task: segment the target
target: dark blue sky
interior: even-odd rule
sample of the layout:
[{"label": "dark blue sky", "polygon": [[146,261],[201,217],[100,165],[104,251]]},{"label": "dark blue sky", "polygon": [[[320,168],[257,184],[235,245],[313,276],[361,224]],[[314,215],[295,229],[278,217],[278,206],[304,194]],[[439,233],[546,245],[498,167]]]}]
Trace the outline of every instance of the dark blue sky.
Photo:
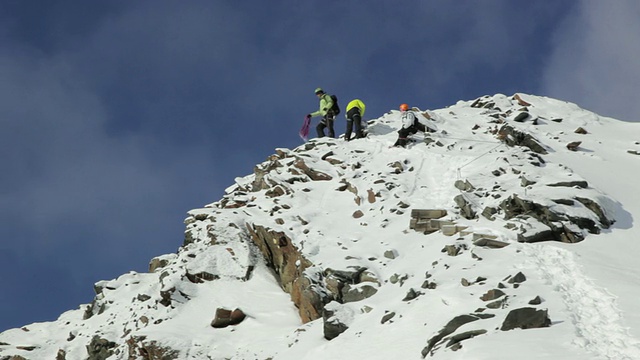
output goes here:
[{"label": "dark blue sky", "polygon": [[[175,251],[182,244],[186,211],[218,200],[234,178],[250,174],[255,164],[263,161],[278,147],[294,148],[300,144],[297,132],[305,114],[317,109],[316,86],[338,95],[342,105],[357,97],[367,104],[366,118],[378,117],[403,102],[425,109],[435,109],[488,94],[524,92],[571,101],[600,114],[633,121],[640,119],[640,106],[635,99],[640,76],[637,65],[640,5],[633,0],[601,5],[595,2],[435,1],[338,1],[312,2],[290,1],[29,1],[0,1],[0,192],[0,330],[55,319],[61,313],[93,300],[93,283],[132,271],[145,272],[150,258]],[[338,119],[336,132],[344,133],[344,122]]]}]

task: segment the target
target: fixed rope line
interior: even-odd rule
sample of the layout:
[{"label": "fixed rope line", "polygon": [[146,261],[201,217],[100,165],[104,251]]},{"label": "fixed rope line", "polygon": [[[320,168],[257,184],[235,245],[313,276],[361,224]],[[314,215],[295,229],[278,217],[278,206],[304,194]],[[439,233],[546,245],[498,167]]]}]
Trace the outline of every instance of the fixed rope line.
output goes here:
[{"label": "fixed rope line", "polygon": [[462,168],[470,164],[476,160],[492,151],[501,146],[505,144],[501,143],[496,146],[492,148],[484,153],[478,156],[467,163],[463,165],[458,168],[458,171]]}]

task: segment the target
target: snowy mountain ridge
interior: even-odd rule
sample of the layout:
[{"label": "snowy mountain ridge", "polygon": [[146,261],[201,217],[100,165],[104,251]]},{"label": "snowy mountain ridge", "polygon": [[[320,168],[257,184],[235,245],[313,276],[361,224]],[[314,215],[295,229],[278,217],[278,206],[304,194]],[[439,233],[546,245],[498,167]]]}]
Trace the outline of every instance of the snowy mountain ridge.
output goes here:
[{"label": "snowy mountain ridge", "polygon": [[[633,217],[640,214],[640,201],[621,175],[635,161],[640,161],[637,125],[599,116],[570,103],[522,93],[509,97],[499,94],[420,113],[439,129],[436,133],[416,134],[406,149],[392,147],[401,121],[396,110],[368,122],[368,138],[346,142],[342,139],[314,139],[294,149],[279,149],[249,175],[237,178],[220,200],[188,213],[184,243],[177,253],[160,256],[151,260],[150,273],[130,273],[96,284],[94,302],[62,314],[57,321],[33,324],[0,333],[0,359],[351,359],[364,357],[372,359],[510,359],[640,359],[640,320],[630,312],[638,273],[633,267],[634,236]],[[616,268],[583,259],[617,259]],[[604,275],[616,273],[616,283]]]}]

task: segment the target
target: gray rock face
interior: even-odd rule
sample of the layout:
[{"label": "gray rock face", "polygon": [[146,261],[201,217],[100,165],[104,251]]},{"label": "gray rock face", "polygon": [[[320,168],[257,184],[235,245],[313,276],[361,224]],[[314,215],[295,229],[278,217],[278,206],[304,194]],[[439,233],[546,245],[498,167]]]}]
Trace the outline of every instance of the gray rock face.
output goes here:
[{"label": "gray rock face", "polygon": [[551,321],[546,310],[541,310],[530,307],[515,309],[509,312],[500,329],[505,331],[517,328],[525,329],[547,327],[551,325]]},{"label": "gray rock face", "polygon": [[88,355],[87,360],[104,360],[113,354],[113,349],[117,345],[112,341],[102,338],[96,335],[92,340],[86,347]]}]

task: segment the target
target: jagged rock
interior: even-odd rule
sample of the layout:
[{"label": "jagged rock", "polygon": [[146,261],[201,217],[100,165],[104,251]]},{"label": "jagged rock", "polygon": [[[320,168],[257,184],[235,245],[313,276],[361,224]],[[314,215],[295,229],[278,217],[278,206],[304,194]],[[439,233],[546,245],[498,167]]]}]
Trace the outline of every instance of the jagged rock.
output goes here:
[{"label": "jagged rock", "polygon": [[498,289],[492,289],[488,291],[484,295],[480,297],[481,300],[486,301],[494,300],[500,297],[505,295],[506,294],[502,291]]},{"label": "jagged rock", "polygon": [[521,283],[525,281],[526,281],[526,277],[522,272],[518,272],[516,275],[510,278],[509,277],[508,283],[512,284],[517,283]]},{"label": "jagged rock", "polygon": [[397,174],[399,174],[403,172],[404,170],[404,168],[401,162],[397,161],[396,162],[389,164],[388,165],[394,169],[394,173]]},{"label": "jagged rock", "polygon": [[516,116],[514,117],[513,121],[518,122],[524,122],[530,116],[528,112],[521,112]]},{"label": "jagged rock", "polygon": [[454,186],[458,189],[462,191],[470,192],[475,190],[475,187],[467,180],[456,180],[454,184]]},{"label": "jagged rock", "polygon": [[581,141],[575,141],[567,144],[566,147],[567,149],[573,151],[577,151],[580,145],[581,145]]},{"label": "jagged rock", "polygon": [[394,317],[395,317],[396,313],[394,312],[388,312],[382,317],[381,322],[381,324],[384,324],[389,321]]},{"label": "jagged rock", "polygon": [[529,134],[519,131],[509,125],[504,125],[499,131],[499,138],[502,138],[507,145],[512,146],[522,146],[526,147],[539,154],[547,154],[547,152],[544,148],[534,137]]},{"label": "jagged rock", "polygon": [[466,247],[463,245],[458,244],[454,245],[445,245],[445,247],[440,251],[447,253],[448,256],[456,256],[460,254],[462,250],[466,250]]},{"label": "jagged rock", "polygon": [[461,215],[465,218],[470,220],[476,218],[476,213],[473,209],[471,203],[467,201],[465,197],[461,194],[455,197],[454,200],[460,209],[461,213]]},{"label": "jagged rock", "polygon": [[542,303],[542,298],[540,296],[536,296],[536,297],[528,302],[529,305],[538,305]]},{"label": "jagged rock", "polygon": [[525,187],[536,184],[536,182],[534,181],[532,181],[523,176],[521,176],[521,186],[524,187]]},{"label": "jagged rock", "polygon": [[583,180],[579,180],[575,181],[567,181],[554,183],[550,184],[546,184],[546,186],[555,187],[575,187],[584,189],[588,188],[588,182]]},{"label": "jagged rock", "polygon": [[609,219],[600,204],[590,199],[578,197],[574,198],[578,201],[594,213],[595,213],[603,227],[608,228],[616,221],[613,219]]},{"label": "jagged rock", "polygon": [[159,360],[175,360],[180,358],[180,352],[167,346],[161,346],[155,341],[147,341],[145,336],[131,336],[126,342],[128,349],[129,360],[130,359]]},{"label": "jagged rock", "polygon": [[398,252],[395,250],[388,250],[384,252],[383,256],[386,258],[390,259],[394,259],[398,256]]},{"label": "jagged rock", "polygon": [[86,345],[86,349],[88,354],[87,360],[105,360],[109,357],[114,353],[113,349],[116,347],[116,343],[103,338],[101,338],[96,334],[92,339],[90,343]]},{"label": "jagged rock", "polygon": [[349,325],[348,322],[353,316],[353,315],[350,309],[335,302],[332,302],[325,307],[322,314],[323,322],[323,331],[325,339],[332,340],[348,329]]},{"label": "jagged rock", "polygon": [[431,353],[434,348],[442,339],[456,331],[459,327],[468,323],[483,319],[489,318],[495,316],[491,314],[469,314],[467,315],[461,315],[456,317],[450,321],[434,336],[428,340],[427,345],[421,352],[422,356],[425,357]]},{"label": "jagged rock", "polygon": [[495,219],[494,215],[498,213],[498,209],[497,209],[494,207],[486,206],[488,207],[485,207],[481,214],[483,216],[488,219],[493,221]]},{"label": "jagged rock", "polygon": [[66,351],[62,349],[59,349],[56,355],[56,356],[55,360],[66,360]]},{"label": "jagged rock", "polygon": [[[166,266],[170,263],[170,260],[166,258],[162,258],[156,257],[151,260],[149,264],[149,272],[152,273],[156,271],[158,269],[162,268]],[[190,242],[194,242],[193,241],[192,237]],[[189,231],[189,235],[191,235],[190,233]]]},{"label": "jagged rock", "polygon": [[429,280],[425,280],[421,286],[421,288],[426,289],[436,289],[437,285],[435,282],[430,282]]},{"label": "jagged rock", "polygon": [[539,310],[535,308],[526,307],[524,308],[515,309],[509,312],[500,329],[505,331],[517,328],[525,329],[534,328],[549,327],[551,323],[547,310]]},{"label": "jagged rock", "polygon": [[224,308],[217,308],[216,311],[215,316],[210,325],[215,328],[223,328],[232,325],[236,325],[240,323],[244,320],[246,316],[243,311],[237,308],[232,311]]},{"label": "jagged rock", "polygon": [[252,240],[259,248],[268,266],[273,269],[282,288],[291,295],[292,300],[299,310],[303,323],[317,319],[321,316],[323,305],[332,299],[320,285],[312,281],[303,275],[304,271],[312,265],[291,242],[284,233],[266,229],[264,226],[247,224]]},{"label": "jagged rock", "polygon": [[586,134],[588,133],[587,130],[581,127],[579,127],[573,132],[580,134]]},{"label": "jagged rock", "polygon": [[487,304],[486,307],[490,309],[496,309],[503,308],[505,305],[508,299],[508,298],[506,295],[504,298],[497,300]]},{"label": "jagged rock", "polygon": [[304,160],[300,159],[295,162],[293,166],[303,171],[311,180],[316,181],[327,181],[333,179],[330,175],[314,170],[308,167],[304,161]]},{"label": "jagged rock", "polygon": [[406,296],[401,300],[404,301],[408,301],[416,299],[416,298],[424,293],[417,291],[412,288],[407,292]]},{"label": "jagged rock", "polygon": [[375,203],[376,201],[376,195],[371,188],[367,190],[368,195],[367,198],[369,203]]},{"label": "jagged rock", "polygon": [[[521,199],[516,195],[512,195],[500,204],[500,208],[504,210],[506,220],[516,217],[525,219],[528,217],[532,217],[545,226],[535,229],[532,233],[524,229],[518,235],[518,242],[556,241],[572,243],[582,241],[584,237],[583,233],[575,232],[563,224],[568,221],[576,225],[580,228],[596,234],[600,232],[600,228],[590,218],[575,217],[552,211],[547,206],[535,203],[534,201]],[[608,221],[603,220],[602,227],[606,228],[610,225]],[[602,210],[600,216],[606,219]],[[595,205],[591,205],[595,210]],[[531,224],[531,219],[527,221]]]},{"label": "jagged rock", "polygon": [[509,245],[509,243],[504,242],[492,239],[484,238],[480,238],[475,240],[474,239],[473,244],[476,246],[480,246],[490,248],[497,249],[505,247]]},{"label": "jagged rock", "polygon": [[474,337],[480,335],[487,333],[487,330],[481,329],[479,330],[475,330],[469,331],[454,335],[448,338],[443,339],[445,340],[449,340],[445,346],[451,348],[451,350],[455,351],[461,348],[460,342]]},{"label": "jagged rock", "polygon": [[519,95],[520,94],[515,94],[513,97],[513,99],[517,101],[519,105],[524,106],[531,106],[531,104],[523,100]]},{"label": "jagged rock", "polygon": [[353,286],[346,283],[342,289],[342,299],[344,303],[356,302],[370,297],[374,295],[378,290],[374,286],[366,284],[362,284],[358,286]]}]

